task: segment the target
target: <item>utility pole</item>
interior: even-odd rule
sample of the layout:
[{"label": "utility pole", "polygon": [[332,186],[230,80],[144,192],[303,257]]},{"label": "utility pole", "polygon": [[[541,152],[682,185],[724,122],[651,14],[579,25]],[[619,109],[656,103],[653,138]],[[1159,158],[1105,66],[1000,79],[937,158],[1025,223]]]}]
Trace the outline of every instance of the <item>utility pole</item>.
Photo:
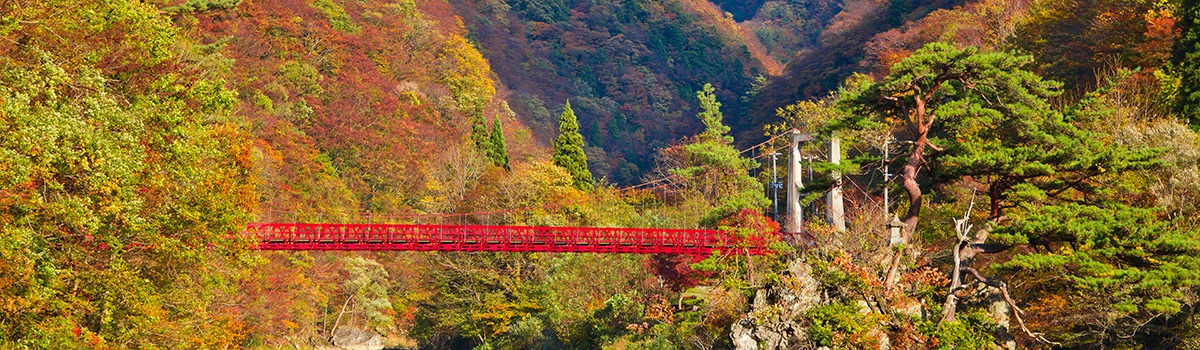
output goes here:
[{"label": "utility pole", "polygon": [[884,187],[883,200],[883,211],[886,216],[890,214],[889,197],[890,178],[889,167],[889,149],[892,138],[890,137],[884,137],[883,153],[883,157],[881,160],[883,167],[883,183]]},{"label": "utility pole", "polygon": [[773,192],[772,200],[774,207],[773,213],[775,222],[779,222],[779,217],[778,212],[779,208],[778,201],[778,190],[782,187],[782,183],[779,180],[777,172],[777,159],[780,154],[781,153],[775,152],[768,154],[771,156],[773,173],[773,177],[772,181],[770,185]]},{"label": "utility pole", "polygon": [[[815,181],[814,173],[812,165],[814,161],[819,160],[819,157],[815,155],[810,156],[805,156],[801,158],[809,165],[807,169],[807,174],[809,182]],[[812,201],[809,205],[807,210],[812,217],[816,217],[818,213],[816,205],[816,201]],[[808,197],[811,192],[803,192],[800,194],[804,197]]]},{"label": "utility pole", "polygon": [[[840,232],[846,231],[846,227],[844,213],[844,205],[842,187],[842,177],[840,172],[835,171],[830,174],[833,181],[833,186],[829,191],[826,196],[827,201],[826,206],[826,218],[827,222]],[[829,143],[829,162],[835,165],[840,164],[841,155],[840,146],[840,138],[837,136],[831,136]]]},{"label": "utility pole", "polygon": [[811,140],[811,135],[802,133],[797,130],[793,129],[791,134],[789,162],[787,181],[786,180],[787,212],[786,221],[784,227],[785,232],[794,234],[800,232],[803,226],[802,209],[800,205],[799,189],[803,187],[801,176],[802,176],[800,142],[805,142]]}]

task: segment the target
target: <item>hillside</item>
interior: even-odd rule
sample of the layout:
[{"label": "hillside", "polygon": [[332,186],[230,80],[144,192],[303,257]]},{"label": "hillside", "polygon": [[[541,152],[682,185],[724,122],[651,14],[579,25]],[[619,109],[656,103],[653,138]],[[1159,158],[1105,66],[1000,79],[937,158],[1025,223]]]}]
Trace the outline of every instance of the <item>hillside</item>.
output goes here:
[{"label": "hillside", "polygon": [[[624,184],[635,183],[655,165],[654,151],[698,131],[700,125],[693,116],[697,112],[695,93],[706,83],[714,84],[719,98],[731,112],[744,109],[741,97],[751,89],[755,76],[768,73],[767,58],[757,42],[747,41],[738,26],[710,2],[691,0],[645,0],[618,2],[575,0],[532,1],[518,0],[456,0],[451,2],[492,66],[517,117],[546,143],[554,134],[555,118],[569,98],[580,117],[582,133],[588,145],[589,164],[597,177]],[[739,113],[730,113],[732,123],[738,123]]]},{"label": "hillside", "polygon": [[[359,0],[0,1],[0,349],[87,348],[756,349],[1200,349],[1200,75],[1200,0]],[[813,136],[803,147],[800,230],[786,233],[771,190],[770,153],[786,150],[786,137],[758,142],[796,128]],[[300,243],[254,236],[255,222],[277,227],[351,227]],[[402,236],[419,224],[429,236],[394,239],[358,235],[364,224],[384,224]],[[632,249],[681,247],[708,255],[628,254]],[[548,245],[605,253],[545,253]],[[693,240],[646,241],[666,231]],[[390,251],[321,251],[313,247],[363,248]],[[843,160],[826,163],[835,139]],[[297,251],[264,251],[263,241]]]},{"label": "hillside", "polygon": [[[1161,68],[1170,56],[1171,42],[1175,36],[1169,4],[1124,1],[1038,2],[1022,0],[940,1],[897,0],[889,2],[849,0],[841,4],[840,11],[826,22],[820,22],[816,41],[802,47],[795,58],[789,62],[782,75],[771,80],[748,114],[749,125],[764,125],[776,120],[776,109],[796,101],[822,98],[856,72],[882,77],[891,65],[926,43],[943,41],[1002,50],[1017,50],[1032,54],[1039,63],[1039,73],[1066,83],[1074,96],[1096,87],[1103,72],[1123,67],[1150,70]],[[748,127],[741,136],[756,137],[754,127]]]},{"label": "hillside", "polygon": [[167,9],[186,32],[218,55],[239,97],[238,115],[244,116],[258,141],[256,152],[264,218],[308,219],[317,214],[361,216],[360,211],[384,215],[433,210],[419,205],[428,181],[429,172],[468,143],[473,119],[504,120],[513,158],[520,159],[539,152],[531,142],[530,132],[514,119],[505,102],[497,97],[490,65],[465,38],[466,33],[443,2],[406,0],[361,2],[327,1],[245,1],[232,6],[204,5],[191,2]]}]

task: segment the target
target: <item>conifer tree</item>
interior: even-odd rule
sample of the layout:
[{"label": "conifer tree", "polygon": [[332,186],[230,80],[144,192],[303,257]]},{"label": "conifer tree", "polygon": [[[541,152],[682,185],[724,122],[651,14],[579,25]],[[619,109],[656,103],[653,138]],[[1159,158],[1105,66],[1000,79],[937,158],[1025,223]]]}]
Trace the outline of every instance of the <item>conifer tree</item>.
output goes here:
[{"label": "conifer tree", "polygon": [[494,120],[492,131],[490,137],[490,142],[492,149],[492,158],[496,165],[505,169],[506,171],[511,170],[509,163],[509,159],[506,147],[506,143],[504,137],[501,126],[501,122],[500,117]]},{"label": "conifer tree", "polygon": [[478,115],[473,119],[472,126],[471,137],[476,146],[477,150],[492,164],[508,170],[510,169],[508,156],[506,146],[500,126],[500,119],[495,119],[493,127],[490,132],[482,115]]},{"label": "conifer tree", "polygon": [[700,135],[702,139],[720,141],[726,143],[732,143],[732,137],[727,135],[731,129],[729,126],[723,124],[723,116],[719,109],[722,104],[716,100],[714,89],[711,84],[705,84],[702,90],[697,92],[697,96],[701,109],[698,117],[706,127],[705,131]]},{"label": "conifer tree", "polygon": [[1178,8],[1178,18],[1177,25],[1180,30],[1180,35],[1175,44],[1172,61],[1178,71],[1181,81],[1180,89],[1176,109],[1194,127],[1200,124],[1200,0],[1182,0]]},{"label": "conifer tree", "polygon": [[720,220],[746,209],[757,209],[770,203],[763,193],[761,184],[749,175],[749,170],[760,166],[753,160],[742,157],[739,151],[732,146],[733,138],[728,135],[730,128],[722,123],[723,115],[719,109],[721,105],[716,99],[713,87],[707,83],[702,90],[696,93],[702,110],[696,115],[707,128],[690,143],[662,150],[659,157],[671,159],[666,162],[673,164],[668,171],[673,175],[680,177],[691,190],[713,206],[701,219],[703,226],[713,226]]},{"label": "conifer tree", "polygon": [[[1179,227],[1160,211],[1134,199],[1137,195],[1110,189],[1131,189],[1126,180],[1137,173],[1159,167],[1161,150],[1127,147],[1109,135],[1084,127],[1101,122],[1106,108],[1094,93],[1061,113],[1050,106],[1050,99],[1058,95],[1058,84],[1025,69],[1032,63],[1032,57],[932,43],[891,67],[891,73],[880,82],[865,81],[844,90],[842,104],[849,112],[829,129],[883,126],[915,141],[900,179],[910,195],[908,236],[921,213],[923,189],[969,179],[982,196],[985,221],[955,245],[956,257],[962,256],[959,278],[991,283],[1022,274],[1036,274],[1020,278],[1035,290],[1062,288],[1109,304],[1088,305],[1104,316],[1133,320],[1124,329],[1108,328],[1099,332],[1129,333],[1153,319],[1182,312],[1200,280],[1200,242],[1195,233]],[[992,267],[1005,276],[982,277],[969,263],[978,255],[999,252],[1014,246],[1033,248],[1017,252]],[[947,294],[943,321],[953,321],[957,298],[953,290]],[[885,284],[894,283],[901,253],[894,256]],[[1017,300],[1035,293],[1016,295]]]},{"label": "conifer tree", "polygon": [[593,177],[588,168],[586,155],[583,150],[584,142],[583,138],[579,131],[578,121],[568,100],[561,115],[559,128],[560,132],[554,143],[554,150],[552,159],[555,164],[565,169],[572,175],[575,187],[582,190],[591,190],[594,185]]},{"label": "conifer tree", "polygon": [[480,113],[472,119],[471,138],[475,144],[478,151],[490,160],[492,158],[491,153],[493,148],[491,144],[491,136],[486,125],[486,121]]}]

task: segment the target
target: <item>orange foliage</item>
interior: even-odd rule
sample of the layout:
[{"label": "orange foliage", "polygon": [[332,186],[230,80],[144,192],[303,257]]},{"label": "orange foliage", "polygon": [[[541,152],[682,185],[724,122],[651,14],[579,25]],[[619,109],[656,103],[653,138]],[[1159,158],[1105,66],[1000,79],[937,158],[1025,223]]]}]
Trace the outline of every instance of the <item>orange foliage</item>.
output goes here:
[{"label": "orange foliage", "polygon": [[885,75],[891,66],[907,57],[915,50],[929,43],[939,41],[953,43],[957,45],[996,49],[1015,33],[1017,21],[1027,12],[1031,0],[984,0],[949,9],[937,10],[916,21],[910,22],[900,27],[878,34],[865,44],[867,56],[863,63],[869,71],[878,77]]},{"label": "orange foliage", "polygon": [[[421,169],[430,165],[429,151],[464,142],[473,115],[484,114],[507,118],[497,99],[489,65],[464,37],[466,32],[448,4],[440,1],[334,1],[345,13],[345,19],[334,18],[304,0],[245,0],[235,8],[180,15],[190,35],[218,47],[232,62],[231,71],[242,103],[238,111],[253,122],[258,149],[264,157],[260,161],[264,214],[309,217],[318,213],[353,213],[364,210],[396,214],[412,210],[396,204],[410,202],[424,181]],[[520,139],[510,142],[510,149],[525,149]],[[520,123],[504,122],[509,130],[521,130]],[[354,31],[338,30],[339,25],[353,27]]]}]

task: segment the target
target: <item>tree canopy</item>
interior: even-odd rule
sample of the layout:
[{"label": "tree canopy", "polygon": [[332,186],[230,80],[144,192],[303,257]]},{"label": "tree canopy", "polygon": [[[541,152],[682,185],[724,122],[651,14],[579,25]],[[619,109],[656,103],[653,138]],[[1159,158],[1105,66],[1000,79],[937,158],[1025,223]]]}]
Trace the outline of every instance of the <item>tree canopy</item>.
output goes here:
[{"label": "tree canopy", "polygon": [[757,180],[749,175],[749,171],[760,166],[756,161],[742,157],[741,153],[732,145],[733,139],[729,134],[730,128],[722,123],[723,115],[719,109],[721,104],[716,101],[711,85],[696,93],[703,109],[696,116],[707,126],[704,131],[685,144],[665,149],[660,152],[660,161],[664,162],[670,175],[679,177],[691,192],[713,207],[700,221],[705,224],[712,226],[722,219],[746,209],[758,209],[766,206],[770,202],[763,193],[762,186]]},{"label": "tree canopy", "polygon": [[567,101],[559,120],[559,134],[554,143],[554,151],[551,159],[555,164],[565,169],[571,174],[575,188],[583,190],[589,190],[593,188],[594,182],[592,175],[588,167],[587,156],[584,152],[584,141],[582,136],[579,132],[579,125],[574,111],[571,107],[570,101]]},{"label": "tree canopy", "polygon": [[[1037,131],[1046,122],[1061,117],[1049,107],[1047,99],[1056,95],[1057,83],[1045,81],[1025,68],[1031,63],[1032,57],[1000,52],[980,52],[975,48],[961,49],[947,43],[932,43],[918,50],[892,67],[891,72],[880,82],[860,80],[846,91],[842,104],[849,112],[844,119],[830,124],[826,129],[847,128],[883,128],[895,131],[897,138],[912,143],[901,172],[903,186],[909,198],[908,210],[904,217],[906,242],[917,228],[924,193],[921,184],[921,169],[931,162],[953,166],[962,171],[979,170],[1006,173],[1016,172],[1020,176],[1037,176],[1032,171],[1045,168],[1037,163],[1025,163],[1042,157],[1044,152],[1062,152],[1032,144],[1012,149],[1016,144],[1036,141],[1037,135],[1022,131]],[[932,157],[929,148],[934,148]]]},{"label": "tree canopy", "polygon": [[1181,0],[1178,6],[1177,25],[1181,33],[1175,43],[1171,62],[1175,65],[1181,80],[1176,105],[1176,111],[1194,125],[1200,125],[1200,1],[1192,0]]},{"label": "tree canopy", "polygon": [[[1008,274],[982,281],[1013,280],[1019,275],[1036,276],[1030,283],[1083,293],[1101,293],[1110,296],[1104,308],[1123,317],[1143,321],[1180,312],[1200,276],[1191,272],[1200,262],[1192,257],[1200,242],[1194,229],[1180,228],[1154,206],[1109,191],[1124,179],[1162,167],[1162,149],[1132,146],[1116,141],[1121,137],[1089,129],[1113,112],[1102,103],[1106,87],[1086,96],[1077,104],[1061,110],[1050,106],[1058,85],[1026,69],[1032,58],[1003,52],[982,52],[972,48],[961,48],[934,42],[893,66],[890,74],[877,83],[862,79],[845,91],[840,105],[851,111],[827,129],[876,127],[894,131],[895,137],[913,142],[904,155],[903,184],[909,195],[906,242],[916,230],[932,230],[928,225],[918,226],[928,188],[954,185],[982,195],[987,202],[982,228],[963,237],[965,244],[954,246],[955,256],[965,257],[963,271],[972,271],[971,258],[992,251],[986,243],[1026,247],[993,267]],[[885,279],[885,287],[895,283],[901,254],[897,254]],[[1036,294],[1015,297],[1039,298]]]},{"label": "tree canopy", "polygon": [[207,78],[176,63],[191,44],[179,38],[177,30],[149,3],[123,1],[68,4],[56,1],[21,1],[0,6],[4,14],[0,44],[0,165],[0,276],[0,344],[2,348],[101,348],[170,347],[211,348],[237,346],[243,340],[242,325],[223,302],[236,298],[235,280],[239,275],[245,242],[229,234],[242,231],[256,200],[251,176],[250,139],[230,115],[238,94],[224,88],[225,81]]}]

